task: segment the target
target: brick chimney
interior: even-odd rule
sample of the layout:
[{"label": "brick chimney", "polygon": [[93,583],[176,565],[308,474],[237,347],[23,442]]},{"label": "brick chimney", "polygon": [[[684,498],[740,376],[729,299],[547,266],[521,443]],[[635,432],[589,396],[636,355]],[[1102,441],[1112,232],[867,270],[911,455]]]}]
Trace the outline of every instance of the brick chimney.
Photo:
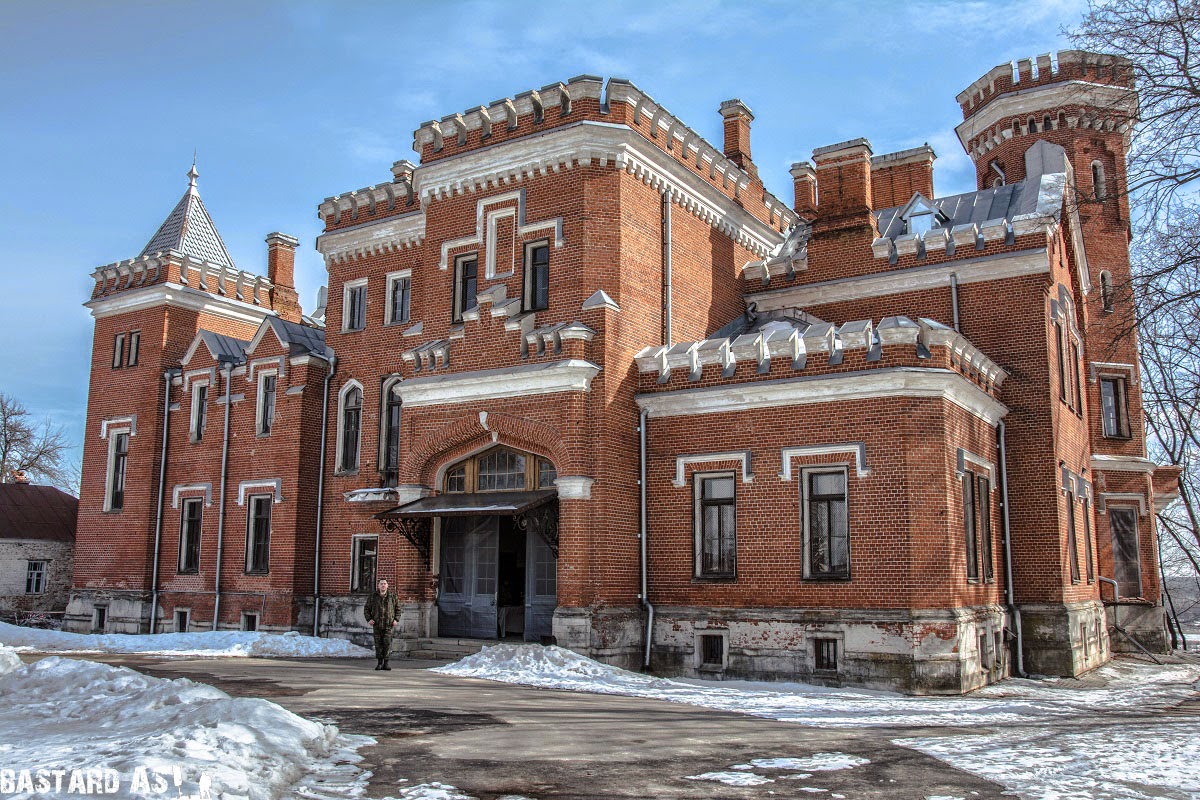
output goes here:
[{"label": "brick chimney", "polygon": [[278,232],[272,232],[266,238],[268,249],[268,278],[273,285],[270,294],[273,309],[281,319],[297,323],[301,321],[301,310],[294,284],[294,270],[295,250],[299,243],[297,238]]},{"label": "brick chimney", "polygon": [[933,199],[933,163],[937,155],[927,143],[919,147],[893,153],[876,156],[871,159],[871,175],[873,208],[877,210],[904,205],[918,192],[928,199]]},{"label": "brick chimney", "polygon": [[719,110],[724,122],[724,155],[757,180],[758,175],[756,167],[751,160],[750,125],[754,118],[749,108],[739,99],[731,99],[721,103]]},{"label": "brick chimney", "polygon": [[794,184],[794,211],[809,222],[816,217],[818,200],[816,171],[810,162],[805,161],[793,163],[790,170]]},{"label": "brick chimney", "polygon": [[813,161],[820,191],[816,227],[816,232],[862,227],[873,228],[871,165],[872,149],[869,141],[863,137],[813,150]]}]

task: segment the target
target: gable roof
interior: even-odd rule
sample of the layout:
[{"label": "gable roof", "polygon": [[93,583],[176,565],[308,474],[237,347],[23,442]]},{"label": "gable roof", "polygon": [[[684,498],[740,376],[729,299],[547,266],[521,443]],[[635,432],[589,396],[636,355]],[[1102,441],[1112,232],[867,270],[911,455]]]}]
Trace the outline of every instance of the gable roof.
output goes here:
[{"label": "gable roof", "polygon": [[328,359],[333,353],[326,346],[324,329],[304,324],[293,322],[271,316],[264,319],[255,335],[245,348],[246,356],[253,354],[268,330],[272,331],[281,345],[287,348],[290,356],[311,354]]},{"label": "gable roof", "polygon": [[75,540],[78,499],[52,486],[12,483],[2,483],[0,487],[0,539],[34,539],[48,541],[71,542]]},{"label": "gable roof", "polygon": [[196,185],[197,172],[194,164],[188,173],[189,185],[184,195],[139,255],[146,256],[170,250],[204,261],[231,268],[236,268],[232,258],[204,205],[200,198]]},{"label": "gable roof", "polygon": [[186,367],[198,351],[201,344],[205,346],[212,358],[220,363],[243,364],[246,359],[246,349],[249,343],[239,339],[200,328],[180,364]]}]

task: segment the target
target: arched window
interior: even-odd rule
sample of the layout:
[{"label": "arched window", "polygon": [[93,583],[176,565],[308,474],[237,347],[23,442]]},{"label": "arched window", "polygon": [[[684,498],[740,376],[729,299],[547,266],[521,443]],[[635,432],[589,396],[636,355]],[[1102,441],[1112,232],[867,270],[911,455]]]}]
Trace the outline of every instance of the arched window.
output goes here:
[{"label": "arched window", "polygon": [[546,458],[499,445],[450,466],[443,472],[442,489],[446,493],[521,491],[535,489],[554,489],[557,472],[554,464]]},{"label": "arched window", "polygon": [[383,387],[383,396],[380,463],[383,485],[391,487],[397,485],[399,475],[400,457],[401,399],[398,392],[399,380],[394,379],[385,383]]},{"label": "arched window", "polygon": [[1091,166],[1094,197],[1098,200],[1104,200],[1107,195],[1107,191],[1105,175],[1103,164],[1098,160],[1092,162]]},{"label": "arched window", "polygon": [[520,490],[526,488],[526,460],[523,455],[507,449],[497,449],[491,451],[479,459],[477,487],[479,491],[493,491]]},{"label": "arched window", "polygon": [[338,460],[337,458],[338,469],[342,471],[356,471],[359,466],[359,449],[363,395],[361,387],[355,381],[346,385],[341,392],[339,414]]},{"label": "arched window", "polygon": [[1053,130],[1053,124],[1052,119],[1050,115],[1046,115],[1043,120],[1043,124],[1042,129],[1045,132]]},{"label": "arched window", "polygon": [[1028,133],[1035,133],[1038,131],[1037,122],[1033,116],[1028,119]]},{"label": "arched window", "polygon": [[1113,303],[1113,291],[1111,274],[1107,271],[1102,271],[1100,275],[1101,293],[1103,308],[1104,312],[1111,312],[1114,310]]},{"label": "arched window", "polygon": [[1021,125],[1018,119],[1012,119],[1012,130],[1013,136],[1021,135]]}]

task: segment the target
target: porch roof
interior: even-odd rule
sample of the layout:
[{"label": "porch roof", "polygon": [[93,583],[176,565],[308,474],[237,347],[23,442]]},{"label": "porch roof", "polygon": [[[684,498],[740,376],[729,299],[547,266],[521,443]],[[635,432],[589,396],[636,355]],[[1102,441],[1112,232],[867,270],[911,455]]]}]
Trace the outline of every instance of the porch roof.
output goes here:
[{"label": "porch roof", "polygon": [[557,497],[557,489],[532,491],[511,491],[476,493],[453,493],[427,497],[376,514],[376,519],[397,518],[427,518],[445,516],[465,516],[492,515],[515,516],[550,502]]}]

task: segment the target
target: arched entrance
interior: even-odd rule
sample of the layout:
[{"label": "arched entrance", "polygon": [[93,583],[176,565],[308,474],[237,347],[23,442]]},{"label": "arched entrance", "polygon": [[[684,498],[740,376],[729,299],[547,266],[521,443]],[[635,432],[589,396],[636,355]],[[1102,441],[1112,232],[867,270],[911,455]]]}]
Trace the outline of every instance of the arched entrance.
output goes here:
[{"label": "arched entrance", "polygon": [[435,569],[438,579],[438,636],[486,639],[520,638],[525,641],[541,641],[550,636],[557,599],[557,493],[553,485],[557,474],[550,460],[501,444],[451,465],[442,472],[438,496],[423,498],[385,513],[399,522],[437,519],[438,541]]}]

